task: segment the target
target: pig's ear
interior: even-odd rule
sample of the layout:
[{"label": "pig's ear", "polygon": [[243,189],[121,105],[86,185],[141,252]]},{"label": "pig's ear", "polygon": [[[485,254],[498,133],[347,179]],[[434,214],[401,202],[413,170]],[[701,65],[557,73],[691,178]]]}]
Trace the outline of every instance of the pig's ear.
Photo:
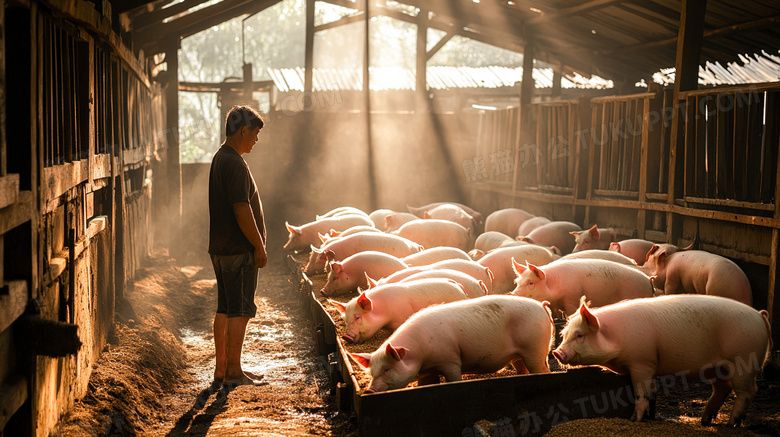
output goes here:
[{"label": "pig's ear", "polygon": [[297,228],[291,225],[287,222],[285,222],[285,225],[287,229],[292,235],[292,233],[299,234],[299,236],[302,232],[300,228]]},{"label": "pig's ear", "polygon": [[599,323],[597,317],[591,313],[586,305],[583,302],[580,307],[579,312],[583,320],[595,331],[599,329]]},{"label": "pig's ear", "polygon": [[667,249],[663,249],[657,252],[657,262],[659,266],[660,266],[666,262],[668,255]]},{"label": "pig's ear", "polygon": [[367,297],[365,292],[362,292],[358,298],[357,303],[361,308],[362,310],[367,312],[372,310],[372,304],[371,299]]},{"label": "pig's ear", "polygon": [[341,263],[339,262],[333,261],[329,263],[330,267],[333,271],[337,273],[341,271],[342,271],[343,268]]},{"label": "pig's ear", "polygon": [[517,262],[513,256],[512,259],[512,266],[514,271],[518,276],[522,274],[527,268],[527,267]]},{"label": "pig's ear", "polygon": [[373,288],[377,286],[377,282],[368,275],[368,273],[365,273],[364,271],[364,273],[368,287],[367,289],[369,289]]},{"label": "pig's ear", "polygon": [[338,231],[334,230],[336,229],[331,229],[330,231],[330,235],[333,237],[337,237],[341,235],[342,232]]},{"label": "pig's ear", "polygon": [[324,243],[328,241],[329,237],[328,235],[323,235],[325,234],[318,233],[318,236],[321,241],[322,242]]},{"label": "pig's ear", "polygon": [[655,244],[652,246],[651,247],[646,255],[646,261],[658,250],[660,246],[656,244]]},{"label": "pig's ear", "polygon": [[681,248],[678,250],[684,251],[693,249],[694,246],[696,242],[696,239],[694,239],[689,245],[683,248]]},{"label": "pig's ear", "polygon": [[335,252],[331,250],[327,250],[323,251],[324,254],[329,261],[334,261],[335,259]]},{"label": "pig's ear", "polygon": [[527,268],[531,270],[541,280],[545,279],[546,275],[542,269],[532,264],[528,263],[527,264]]},{"label": "pig's ear", "polygon": [[398,361],[402,360],[406,354],[408,350],[403,347],[394,348],[390,343],[388,343],[385,350],[386,354],[391,357]]},{"label": "pig's ear", "polygon": [[584,232],[585,231],[570,231],[569,233],[575,237],[575,238]]},{"label": "pig's ear", "polygon": [[310,245],[310,248],[313,253],[317,253],[318,254],[322,252],[322,250],[321,249],[314,246],[315,245]]},{"label": "pig's ear", "polygon": [[358,363],[364,368],[369,368],[370,366],[371,354],[363,353],[352,353],[351,355],[355,360]]},{"label": "pig's ear", "polygon": [[609,251],[617,252],[620,253],[620,244],[615,242],[611,242],[609,247]]},{"label": "pig's ear", "polygon": [[494,275],[491,269],[487,267],[485,267],[486,272],[488,275],[492,283],[494,279]]},{"label": "pig's ear", "polygon": [[533,244],[533,242],[531,238],[527,236],[517,236],[516,239],[517,241],[521,241],[526,242]]},{"label": "pig's ear", "polygon": [[489,293],[489,291],[484,281],[480,280],[478,282],[480,286],[484,292],[484,295],[488,295]]},{"label": "pig's ear", "polygon": [[344,304],[340,302],[330,299],[328,299],[328,303],[329,301],[342,315],[343,316],[346,310],[346,308]]},{"label": "pig's ear", "polygon": [[597,228],[597,225],[593,225],[588,231],[593,239],[596,240],[598,240],[600,235],[599,236],[599,232]]},{"label": "pig's ear", "polygon": [[550,246],[549,251],[554,255],[561,256],[562,254],[561,250],[556,246]]},{"label": "pig's ear", "polygon": [[430,216],[428,212],[426,210],[423,214],[423,219],[430,219]]}]

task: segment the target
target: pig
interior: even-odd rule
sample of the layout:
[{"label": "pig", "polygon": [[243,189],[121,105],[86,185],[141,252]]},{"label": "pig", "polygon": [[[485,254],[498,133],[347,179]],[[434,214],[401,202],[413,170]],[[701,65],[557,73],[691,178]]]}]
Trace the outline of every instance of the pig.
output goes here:
[{"label": "pig", "polygon": [[364,216],[368,219],[368,215],[363,211],[357,208],[346,206],[348,207],[341,207],[335,208],[322,215],[316,215],[316,220],[319,220],[331,217],[335,217],[345,215],[359,215]]},{"label": "pig", "polygon": [[347,229],[343,231],[338,231],[331,229],[324,239],[322,238],[324,244],[329,238],[341,237],[345,237],[356,233],[363,232],[376,232],[378,233],[382,231],[372,226],[360,225],[362,226],[354,226]]},{"label": "pig", "polygon": [[289,234],[287,243],[282,247],[286,251],[294,251],[309,248],[311,245],[320,246],[321,242],[319,234],[325,234],[331,230],[342,231],[354,226],[373,226],[373,223],[366,217],[354,214],[335,217],[330,217],[319,220],[300,226],[293,226],[288,223],[286,225]]},{"label": "pig", "polygon": [[642,266],[646,261],[648,253],[655,243],[641,239],[629,239],[610,243],[609,251],[620,253],[634,260],[638,266]]},{"label": "pig", "polygon": [[363,251],[346,258],[342,261],[333,261],[328,264],[328,274],[327,281],[321,291],[324,296],[334,296],[354,291],[359,288],[368,288],[366,276],[377,277],[387,276],[397,271],[407,268],[406,264],[399,258],[381,252],[371,251]]},{"label": "pig", "polygon": [[485,232],[490,231],[497,231],[509,236],[513,236],[516,235],[518,229],[521,224],[527,220],[532,218],[535,216],[523,210],[516,208],[508,208],[495,211],[488,216],[485,221]]},{"label": "pig", "polygon": [[645,262],[650,259],[651,256],[661,249],[665,249],[668,257],[675,253],[679,251],[685,251],[690,250],[694,247],[695,241],[689,244],[689,246],[681,248],[673,244],[664,243],[660,244],[654,244],[649,250],[646,254],[645,258]]},{"label": "pig", "polygon": [[547,247],[554,246],[558,248],[563,256],[572,252],[576,243],[569,233],[573,231],[581,231],[582,229],[577,225],[573,223],[565,221],[554,221],[535,229],[526,235],[516,237],[520,241],[524,241],[529,243]]},{"label": "pig", "polygon": [[384,231],[386,230],[387,224],[385,217],[390,214],[394,214],[394,211],[389,209],[379,209],[370,213],[369,217],[372,221],[377,229]]},{"label": "pig", "polygon": [[571,252],[577,252],[591,249],[608,250],[611,244],[616,238],[616,231],[611,228],[598,228],[594,225],[586,231],[573,231],[569,233],[574,236],[576,245]]},{"label": "pig", "polygon": [[423,279],[402,283],[395,283],[378,286],[362,293],[357,297],[344,304],[333,300],[329,301],[342,313],[346,326],[342,339],[351,343],[360,343],[366,341],[383,328],[396,329],[417,311],[434,305],[468,299],[461,286],[456,281],[445,279]]},{"label": "pig", "polygon": [[384,230],[389,233],[393,232],[397,230],[404,224],[410,221],[420,219],[415,215],[408,213],[394,212],[385,216],[385,225]]},{"label": "pig", "polygon": [[554,315],[562,312],[567,316],[572,314],[578,309],[581,297],[585,297],[594,307],[598,307],[618,302],[622,300],[654,296],[654,288],[649,277],[635,268],[602,259],[578,259],[568,260],[560,259],[541,268],[531,264],[523,265],[513,262],[518,275],[513,295],[533,298],[540,301],[549,301]]},{"label": "pig", "polygon": [[562,260],[581,259],[599,259],[611,261],[630,266],[631,267],[638,267],[636,261],[618,252],[598,249],[587,250],[581,251],[566,255],[561,258]]},{"label": "pig", "polygon": [[475,262],[461,259],[451,259],[437,262],[426,266],[411,267],[395,273],[379,281],[379,284],[398,282],[412,275],[423,271],[437,269],[453,269],[469,275],[478,280],[484,282],[490,292],[493,287],[493,275],[489,268],[487,268]]},{"label": "pig", "polygon": [[654,283],[656,287],[662,289],[666,295],[689,293],[712,295],[730,298],[746,304],[752,306],[752,292],[750,284],[744,272],[732,261],[724,257],[704,251],[690,250],[674,253],[669,256],[665,247],[653,253],[645,263],[644,267],[654,276]]},{"label": "pig", "polygon": [[484,282],[462,272],[451,269],[430,269],[413,274],[398,283],[402,283],[421,279],[436,278],[453,280],[460,284],[466,295],[470,298],[482,297],[488,294],[488,289]]},{"label": "pig", "polygon": [[472,217],[475,221],[477,225],[483,224],[483,217],[481,213],[468,206],[459,203],[451,202],[436,202],[420,207],[412,207],[407,204],[407,208],[409,212],[415,215],[419,218],[423,218],[425,212],[442,205],[454,205],[461,208]]},{"label": "pig", "polygon": [[486,231],[477,237],[474,244],[474,249],[480,250],[486,253],[490,251],[501,247],[516,246],[524,245],[529,243],[518,241],[507,235],[497,231]]},{"label": "pig", "polygon": [[513,268],[512,258],[524,264],[528,262],[538,265],[544,265],[553,261],[553,254],[547,249],[542,247],[528,244],[524,246],[508,247],[496,249],[488,253],[476,263],[489,269],[493,275],[493,285],[491,289],[491,294],[502,294],[511,292],[514,288],[514,282],[517,275]]},{"label": "pig", "polygon": [[617,373],[630,375],[636,400],[632,418],[640,422],[649,409],[649,397],[657,393],[654,378],[659,377],[662,385],[668,389],[678,376],[706,383],[713,379],[713,392],[703,412],[701,424],[709,426],[732,389],[737,396],[728,421],[729,426],[739,425],[745,416],[747,407],[757,391],[755,377],[762,367],[771,346],[771,332],[767,310],[759,311],[730,299],[713,296],[689,295],[678,295],[644,299],[634,299],[592,310],[583,304],[577,313],[571,316],[562,332],[563,341],[553,354],[564,365],[597,365]]},{"label": "pig", "polygon": [[397,230],[391,233],[406,238],[419,244],[427,249],[440,246],[454,247],[463,250],[468,250],[471,243],[471,236],[470,231],[458,224],[447,220],[430,219],[426,220],[422,219],[418,219],[406,223]]},{"label": "pig", "polygon": [[476,223],[472,216],[460,207],[452,204],[443,204],[423,213],[423,219],[435,219],[448,220],[458,224],[469,230],[474,231]]},{"label": "pig", "polygon": [[435,306],[418,312],[399,328],[373,354],[351,354],[362,367],[370,368],[372,378],[365,394],[403,388],[416,379],[420,385],[439,382],[439,374],[443,375],[448,382],[462,380],[462,373],[493,373],[512,363],[518,373],[550,373],[547,361],[554,330],[550,314],[543,304],[532,300],[507,296],[487,296],[481,298]]},{"label": "pig", "polygon": [[528,235],[532,231],[537,228],[551,222],[548,218],[540,216],[536,216],[525,221],[520,225],[515,235],[516,236],[521,236]]},{"label": "pig", "polygon": [[469,256],[467,253],[460,249],[444,246],[422,250],[421,252],[402,258],[403,260],[409,267],[428,265],[441,261],[451,259],[459,259],[470,260]]},{"label": "pig", "polygon": [[409,240],[398,236],[371,232],[362,232],[344,237],[338,237],[329,242],[318,249],[312,246],[312,251],[308,263],[303,269],[307,275],[325,273],[325,266],[327,261],[342,260],[359,252],[372,250],[381,252],[401,258],[422,250],[421,246]]}]

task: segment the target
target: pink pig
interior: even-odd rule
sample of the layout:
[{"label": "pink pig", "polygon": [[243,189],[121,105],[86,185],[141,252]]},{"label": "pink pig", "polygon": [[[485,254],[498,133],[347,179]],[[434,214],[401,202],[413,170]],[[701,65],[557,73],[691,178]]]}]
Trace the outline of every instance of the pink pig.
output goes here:
[{"label": "pink pig", "polygon": [[286,251],[292,251],[309,248],[312,245],[318,246],[322,243],[318,234],[326,234],[332,229],[338,231],[342,231],[354,226],[366,225],[367,226],[373,226],[373,224],[368,218],[358,215],[348,215],[335,217],[331,217],[308,223],[298,227],[285,223],[289,234],[287,243],[282,247]]},{"label": "pink pig", "polygon": [[548,218],[540,216],[536,216],[525,221],[520,225],[514,236],[522,236],[527,235],[535,229],[552,222]]},{"label": "pink pig", "polygon": [[460,207],[452,204],[443,204],[431,209],[423,214],[423,219],[433,219],[448,220],[458,224],[469,230],[473,231],[476,227],[476,223],[473,217]]},{"label": "pink pig", "polygon": [[411,267],[395,273],[379,281],[379,284],[399,282],[412,275],[423,271],[437,269],[450,269],[459,271],[468,275],[479,281],[484,282],[490,292],[493,287],[493,273],[487,268],[475,262],[461,259],[450,259],[441,261],[425,266]]},{"label": "pink pig", "polygon": [[385,224],[384,231],[389,233],[397,230],[404,224],[411,221],[420,219],[418,217],[410,213],[396,212],[385,215]]},{"label": "pink pig", "polygon": [[701,423],[708,426],[732,390],[736,393],[736,400],[728,422],[729,426],[739,425],[745,415],[747,407],[757,391],[755,377],[762,367],[771,345],[771,332],[767,310],[758,311],[746,305],[721,297],[693,295],[679,295],[626,301],[591,311],[583,304],[577,313],[571,316],[562,333],[562,344],[552,353],[561,363],[575,365],[598,365],[618,373],[630,375],[636,401],[632,418],[640,422],[649,408],[649,397],[658,391],[653,378],[660,377],[661,386],[666,390],[673,385],[677,377],[687,380],[698,380],[703,383],[713,380],[713,392],[704,410]]},{"label": "pink pig", "polygon": [[647,254],[654,245],[653,242],[641,239],[629,239],[610,243],[609,250],[615,252],[620,253],[634,260],[638,266],[642,266],[645,262],[647,258]]},{"label": "pink pig", "polygon": [[458,248],[465,251],[471,246],[471,235],[469,230],[458,224],[447,220],[431,219],[418,219],[406,223],[397,230],[391,233],[406,238],[419,244],[425,248],[439,247],[444,246]]},{"label": "pink pig", "polygon": [[578,252],[583,250],[596,249],[605,250],[609,249],[610,245],[616,238],[616,231],[611,228],[598,228],[594,225],[586,231],[573,231],[569,233],[574,236],[576,244],[572,252]]},{"label": "pink pig", "polygon": [[599,259],[611,261],[630,266],[631,267],[638,267],[636,262],[632,259],[618,252],[598,249],[590,249],[572,253],[561,258],[562,260],[581,259]]},{"label": "pink pig", "polygon": [[435,278],[440,279],[450,279],[455,281],[460,284],[465,294],[470,298],[482,297],[490,293],[484,282],[473,277],[465,273],[451,269],[429,269],[424,271],[412,274],[398,282],[401,283],[423,279]]},{"label": "pink pig", "polygon": [[477,237],[474,244],[474,249],[479,250],[485,253],[497,248],[513,246],[527,245],[529,243],[518,241],[507,235],[497,231],[486,231]]},{"label": "pink pig", "polygon": [[347,328],[341,338],[352,343],[359,343],[367,340],[383,328],[396,329],[411,316],[418,311],[433,305],[468,299],[460,285],[453,280],[441,279],[422,279],[422,280],[400,283],[387,284],[373,288],[361,294],[346,304],[331,300],[331,302],[342,314]]},{"label": "pink pig", "polygon": [[525,241],[534,244],[547,247],[554,246],[558,248],[562,255],[570,254],[576,245],[569,232],[582,230],[579,226],[573,223],[565,221],[554,221],[533,230],[528,235],[516,237],[520,241]]},{"label": "pink pig", "polygon": [[549,301],[554,315],[562,312],[569,316],[576,311],[583,296],[596,307],[602,306],[629,299],[653,296],[654,289],[649,277],[635,268],[602,259],[580,259],[566,260],[562,259],[540,268],[532,264],[525,266],[513,263],[519,275],[516,282],[517,286],[512,293],[517,296],[529,297],[541,301]]},{"label": "pink pig", "polygon": [[344,237],[339,237],[333,239],[319,249],[313,247],[308,264],[304,267],[304,271],[308,276],[325,272],[326,261],[339,261],[359,252],[368,251],[379,251],[399,258],[421,251],[422,247],[413,242],[398,236],[371,232],[362,232]]},{"label": "pink pig", "polygon": [[357,208],[353,207],[345,206],[347,207],[338,207],[333,209],[322,215],[316,215],[316,220],[321,220],[326,218],[347,215],[359,215],[364,216],[368,219],[368,215],[363,211]]},{"label": "pink pig", "polygon": [[532,300],[507,296],[486,296],[481,298],[445,304],[422,310],[407,321],[372,354],[352,354],[359,364],[370,368],[372,380],[365,394],[403,388],[413,381],[418,379],[420,385],[438,383],[440,374],[444,376],[446,381],[461,381],[463,373],[492,373],[512,363],[518,373],[550,373],[547,361],[552,339],[553,325],[548,311],[543,304]]},{"label": "pink pig", "polygon": [[321,291],[324,296],[334,296],[357,290],[359,287],[364,289],[368,287],[366,276],[375,277],[382,277],[387,276],[397,271],[407,268],[406,264],[399,258],[381,252],[371,251],[363,251],[348,257],[341,261],[333,261],[328,264],[328,275],[327,282]]},{"label": "pink pig", "polygon": [[388,215],[394,213],[394,211],[387,209],[379,209],[370,213],[369,217],[373,222],[375,227],[385,232],[387,224],[385,218]]},{"label": "pink pig", "polygon": [[408,266],[412,267],[416,266],[429,265],[440,261],[452,259],[459,259],[470,260],[469,255],[461,249],[444,246],[422,250],[424,251],[407,256],[403,260]]},{"label": "pink pig", "polygon": [[508,208],[495,211],[488,216],[485,221],[485,232],[490,231],[497,231],[509,236],[515,236],[519,226],[527,220],[532,218],[535,216],[529,213],[524,210],[516,208]]},{"label": "pink pig", "polygon": [[418,207],[412,207],[407,205],[408,211],[413,214],[419,218],[424,218],[424,213],[442,205],[453,205],[458,207],[462,209],[474,219],[477,225],[481,225],[483,222],[483,217],[481,213],[468,206],[459,203],[451,202],[436,202],[424,206]]},{"label": "pink pig", "polygon": [[686,293],[693,293],[727,297],[752,306],[752,290],[748,279],[742,270],[732,261],[724,257],[704,251],[689,250],[668,255],[666,247],[656,251],[650,255],[644,266],[655,277],[654,284],[668,295]]},{"label": "pink pig", "polygon": [[537,265],[544,265],[553,261],[553,254],[545,248],[539,246],[527,244],[523,246],[509,247],[496,249],[488,253],[478,261],[478,264],[490,269],[494,277],[493,281],[492,294],[499,294],[508,293],[514,289],[514,283],[516,276],[512,260],[514,259],[524,264],[527,262]]}]

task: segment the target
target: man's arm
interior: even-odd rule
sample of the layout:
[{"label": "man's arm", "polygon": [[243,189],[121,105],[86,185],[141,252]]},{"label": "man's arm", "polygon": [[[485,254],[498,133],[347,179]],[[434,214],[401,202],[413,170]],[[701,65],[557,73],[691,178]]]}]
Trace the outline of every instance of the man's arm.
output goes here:
[{"label": "man's arm", "polygon": [[241,230],[244,235],[255,248],[254,255],[255,268],[261,268],[265,266],[267,262],[267,254],[265,248],[265,244],[254,218],[249,202],[238,202],[233,204],[233,211]]}]

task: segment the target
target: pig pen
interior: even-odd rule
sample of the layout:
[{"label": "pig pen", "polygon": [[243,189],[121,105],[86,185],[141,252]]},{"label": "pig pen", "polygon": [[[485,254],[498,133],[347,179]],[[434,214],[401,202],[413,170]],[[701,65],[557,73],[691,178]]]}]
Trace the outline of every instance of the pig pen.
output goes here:
[{"label": "pig pen", "polygon": [[[370,379],[370,374],[351,359],[350,353],[373,352],[391,333],[383,329],[368,342],[356,345],[344,343],[338,334],[345,326],[340,314],[319,292],[325,282],[325,276],[308,277],[300,268],[305,265],[308,254],[288,255],[288,264],[301,300],[310,310],[318,355],[327,356],[331,385],[340,411],[355,413],[361,435],[371,436],[394,435],[540,435],[558,424],[577,419],[599,417],[613,418],[630,416],[633,409],[630,377],[603,371],[595,367],[561,370],[553,358],[550,363],[553,373],[521,375],[509,368],[487,375],[464,375],[463,381],[393,390],[379,393],[362,394]],[[337,297],[341,302],[353,298],[354,294]]]}]

